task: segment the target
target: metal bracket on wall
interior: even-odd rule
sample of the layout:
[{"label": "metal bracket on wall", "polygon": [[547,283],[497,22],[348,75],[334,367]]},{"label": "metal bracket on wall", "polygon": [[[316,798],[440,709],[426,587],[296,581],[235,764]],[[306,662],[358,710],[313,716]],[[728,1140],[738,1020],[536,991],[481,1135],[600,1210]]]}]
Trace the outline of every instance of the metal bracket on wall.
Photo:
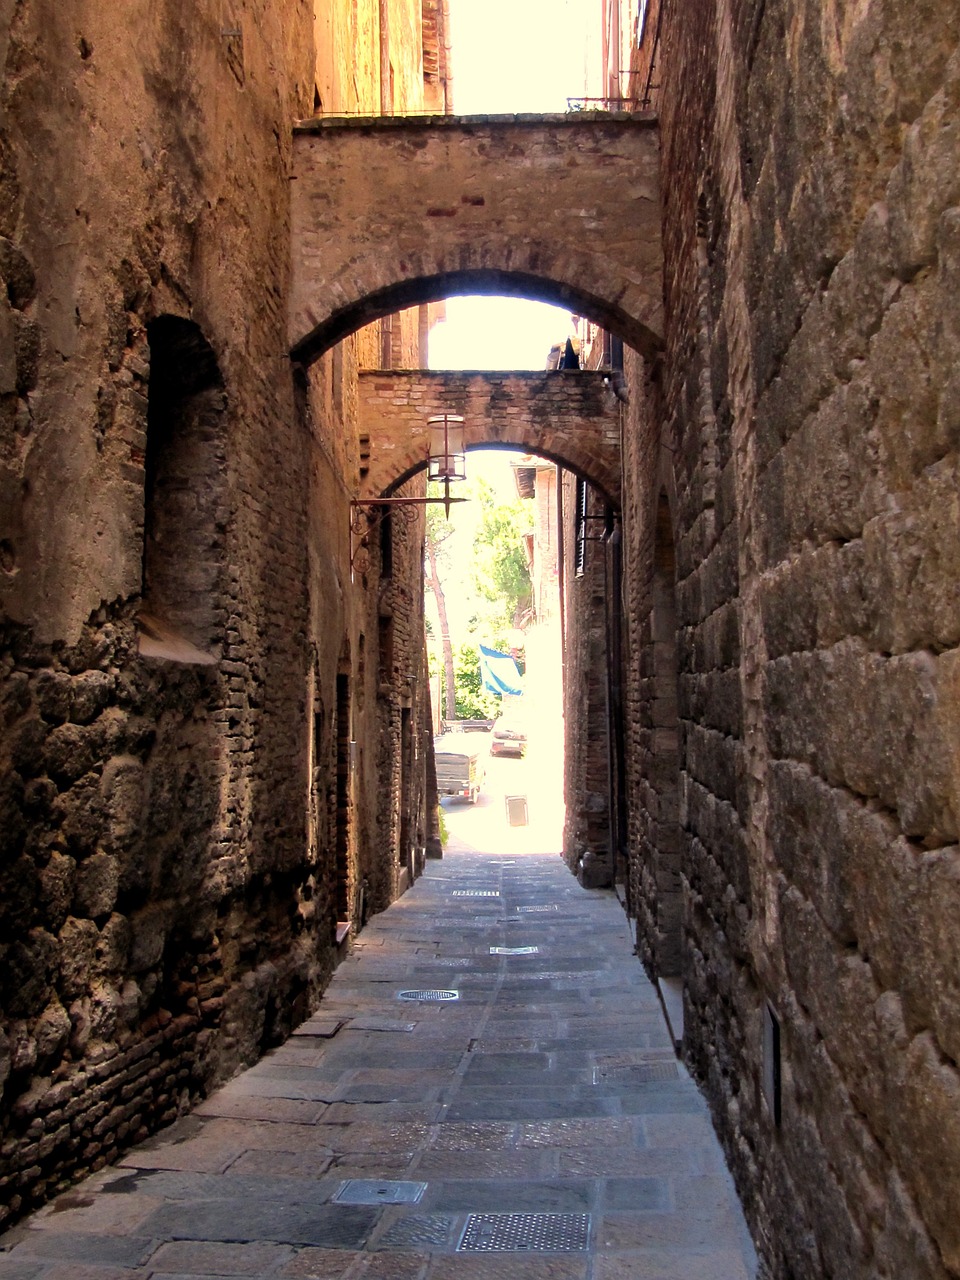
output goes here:
[{"label": "metal bracket on wall", "polygon": [[350,561],[351,577],[356,572],[365,573],[368,566],[371,539],[387,516],[397,512],[408,525],[412,525],[419,509],[431,505],[442,505],[448,518],[452,504],[466,502],[470,499],[451,496],[449,481],[444,481],[444,494],[432,496],[392,497],[363,500],[355,499],[350,502]]}]

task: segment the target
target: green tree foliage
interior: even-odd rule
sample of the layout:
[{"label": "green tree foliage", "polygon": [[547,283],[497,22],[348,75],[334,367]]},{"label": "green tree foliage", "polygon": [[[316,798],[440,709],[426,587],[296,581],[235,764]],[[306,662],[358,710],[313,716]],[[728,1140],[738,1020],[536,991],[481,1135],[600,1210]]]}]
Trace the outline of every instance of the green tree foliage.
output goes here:
[{"label": "green tree foliage", "polygon": [[[457,496],[469,497],[479,508],[479,519],[468,551],[464,551],[462,538],[454,552],[450,526],[441,506],[426,507],[426,581],[437,602],[440,621],[439,636],[429,636],[432,649],[439,644],[444,680],[444,714],[450,719],[453,704],[457,718],[488,718],[499,713],[500,698],[483,689],[480,671],[478,641],[509,651],[508,634],[527,620],[532,600],[532,588],[523,536],[530,531],[529,505],[518,499],[504,503],[486,480],[480,478],[457,485]],[[467,595],[473,607],[464,636],[451,636],[446,617],[445,593]],[[439,486],[430,486],[431,497],[441,493]]]},{"label": "green tree foliage", "polygon": [[490,485],[482,479],[476,482],[476,498],[481,508],[481,516],[475,539],[473,565],[473,579],[478,597],[497,607],[482,619],[488,628],[501,631],[520,626],[527,620],[532,601],[532,587],[524,540],[530,529],[529,505],[518,499],[508,503],[500,501]]},{"label": "green tree foliage", "polygon": [[[448,546],[452,531],[440,507],[428,505],[426,509],[426,520],[424,548],[426,581],[435,598],[440,624],[440,641],[444,673],[443,714],[446,719],[453,719],[455,714],[455,667],[443,583],[444,578],[449,572]],[[435,497],[440,486],[432,485],[428,487],[428,495]]]},{"label": "green tree foliage", "polygon": [[472,718],[487,719],[495,717],[500,709],[500,698],[483,688],[480,666],[479,647],[474,643],[467,642],[458,647],[454,656],[455,671],[456,711],[458,719]]}]

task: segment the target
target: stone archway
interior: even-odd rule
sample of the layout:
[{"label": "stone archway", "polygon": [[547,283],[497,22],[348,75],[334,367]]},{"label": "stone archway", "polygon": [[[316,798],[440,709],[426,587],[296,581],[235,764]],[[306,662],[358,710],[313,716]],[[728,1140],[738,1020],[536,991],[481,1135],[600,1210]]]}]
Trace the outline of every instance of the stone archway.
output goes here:
[{"label": "stone archway", "polygon": [[294,359],[309,361],[364,324],[399,309],[459,293],[492,293],[528,297],[564,305],[594,320],[649,358],[659,349],[663,330],[658,131],[653,116],[607,113],[574,113],[550,116],[318,119],[302,123],[295,132],[291,206],[292,282],[289,337]]},{"label": "stone archway", "polygon": [[588,481],[610,507],[620,508],[620,426],[618,404],[606,374],[599,370],[462,372],[393,370],[364,372],[360,376],[360,409],[370,448],[369,466],[362,480],[361,500],[389,495],[424,466],[427,453],[427,419],[432,415],[446,412],[464,416],[467,449],[493,447],[533,453],[552,461]]}]

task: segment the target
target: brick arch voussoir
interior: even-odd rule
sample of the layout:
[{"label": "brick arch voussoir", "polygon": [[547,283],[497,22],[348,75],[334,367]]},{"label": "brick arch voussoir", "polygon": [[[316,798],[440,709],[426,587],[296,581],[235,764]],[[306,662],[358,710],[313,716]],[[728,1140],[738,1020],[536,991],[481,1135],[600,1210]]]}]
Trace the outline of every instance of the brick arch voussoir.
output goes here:
[{"label": "brick arch voussoir", "polygon": [[[493,449],[534,455],[556,464],[571,472],[591,485],[610,508],[618,513],[620,508],[619,477],[598,466],[596,459],[573,447],[561,453],[543,448],[532,433],[527,439],[479,439],[467,445],[467,453],[481,449]],[[391,479],[376,496],[382,498],[392,497],[413,477],[425,470],[426,464],[421,450],[411,447],[394,459],[395,478]]]},{"label": "brick arch voussoir", "polygon": [[662,299],[657,291],[645,286],[640,272],[629,271],[608,255],[590,252],[566,242],[547,245],[535,240],[505,235],[471,242],[438,243],[429,250],[373,245],[363,257],[351,260],[349,275],[330,282],[315,281],[313,304],[293,319],[292,355],[299,362],[308,363],[368,323],[404,308],[470,293],[529,298],[568,308],[602,326],[648,359],[654,359],[662,347]]}]

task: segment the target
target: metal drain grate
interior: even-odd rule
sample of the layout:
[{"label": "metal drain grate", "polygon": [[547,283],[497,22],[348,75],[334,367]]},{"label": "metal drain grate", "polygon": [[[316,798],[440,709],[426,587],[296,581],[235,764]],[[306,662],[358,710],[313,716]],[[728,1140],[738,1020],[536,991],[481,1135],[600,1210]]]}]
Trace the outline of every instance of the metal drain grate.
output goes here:
[{"label": "metal drain grate", "polygon": [[488,949],[491,955],[523,955],[536,954],[539,950],[538,946],[526,946],[512,947],[492,946]]},{"label": "metal drain grate", "polygon": [[427,1183],[411,1181],[382,1181],[362,1179],[351,1179],[342,1183],[332,1200],[340,1204],[359,1205],[394,1204],[413,1204],[419,1201],[427,1187]]},{"label": "metal drain grate", "polygon": [[434,989],[432,990],[406,990],[398,993],[398,999],[405,1001],[443,1002],[448,1001],[455,1001],[459,999],[459,993],[455,991]]},{"label": "metal drain grate", "polygon": [[410,1214],[394,1222],[380,1238],[377,1248],[397,1248],[423,1246],[442,1246],[448,1243],[455,1219],[451,1216],[435,1214]]},{"label": "metal drain grate", "polygon": [[586,1213],[476,1213],[469,1216],[457,1250],[464,1252],[524,1251],[531,1252],[581,1252],[587,1249],[590,1227],[590,1215]]},{"label": "metal drain grate", "polygon": [[556,904],[545,904],[543,905],[535,905],[519,906],[515,909],[520,913],[536,913],[553,912],[559,909]]},{"label": "metal drain grate", "polygon": [[452,896],[483,897],[492,897],[497,898],[501,896],[498,890],[483,890],[469,889],[465,890],[454,890]]},{"label": "metal drain grate", "polygon": [[594,1068],[593,1084],[612,1083],[634,1084],[678,1080],[678,1071],[675,1063],[667,1061],[659,1063],[598,1066]]}]

